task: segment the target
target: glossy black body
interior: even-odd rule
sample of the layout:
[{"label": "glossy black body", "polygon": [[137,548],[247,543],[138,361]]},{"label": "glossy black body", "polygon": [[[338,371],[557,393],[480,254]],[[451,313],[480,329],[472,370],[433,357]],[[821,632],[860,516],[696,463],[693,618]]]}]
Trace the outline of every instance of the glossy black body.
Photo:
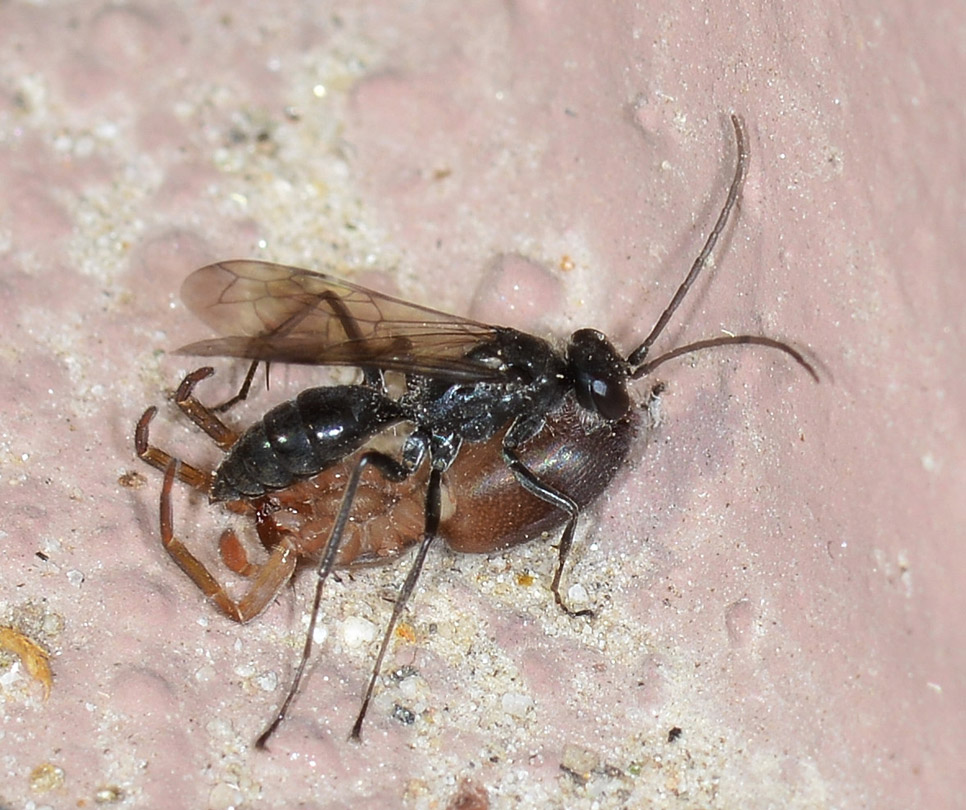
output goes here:
[{"label": "glossy black body", "polygon": [[374,434],[405,418],[406,412],[400,405],[381,393],[362,386],[333,386],[306,389],[294,399],[279,405],[267,412],[263,418],[249,427],[225,455],[216,472],[215,483],[210,496],[214,502],[256,497],[285,488],[314,475],[356,451]]},{"label": "glossy black body", "polygon": [[393,424],[407,421],[413,428],[403,448],[403,463],[411,471],[428,455],[434,467],[442,472],[449,468],[463,443],[485,442],[505,429],[504,446],[508,451],[524,443],[541,430],[548,415],[558,409],[565,396],[573,393],[591,421],[602,419],[595,408],[599,391],[618,391],[619,404],[614,422],[626,414],[629,401],[618,374],[626,375],[624,360],[602,334],[586,329],[574,334],[567,355],[559,354],[547,341],[509,328],[497,328],[491,340],[472,348],[467,358],[499,373],[495,381],[454,381],[415,374],[407,376],[407,391],[397,399],[366,385],[313,388],[276,407],[243,433],[219,465],[211,498],[216,501],[255,497],[292,486],[350,455]]}]

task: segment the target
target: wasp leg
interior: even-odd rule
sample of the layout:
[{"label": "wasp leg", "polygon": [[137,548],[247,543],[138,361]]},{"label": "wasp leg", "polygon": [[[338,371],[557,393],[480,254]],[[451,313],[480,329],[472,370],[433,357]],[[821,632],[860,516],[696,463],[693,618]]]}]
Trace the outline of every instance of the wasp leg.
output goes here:
[{"label": "wasp leg", "polygon": [[363,471],[369,465],[375,466],[388,481],[397,482],[408,478],[417,468],[413,465],[399,462],[386,454],[376,451],[368,451],[360,456],[347,483],[340,508],[318,565],[316,587],[302,654],[289,690],[275,717],[254,743],[256,748],[264,749],[269,738],[285,717],[301,682],[310,656],[314,631],[320,607],[323,585],[331,573],[341,546],[345,530]]},{"label": "wasp leg", "polygon": [[[209,409],[214,412],[221,413],[227,411],[240,401],[246,400],[249,394],[257,368],[259,364],[260,360],[253,360],[249,367],[245,377],[239,390],[236,394],[218,405]],[[266,388],[268,387],[269,377],[269,368],[270,364],[266,361]]]},{"label": "wasp leg", "polygon": [[434,467],[431,472],[427,492],[425,512],[425,524],[423,537],[410,570],[397,598],[378,653],[361,707],[350,734],[350,740],[361,741],[361,729],[386,652],[394,629],[415,587],[422,569],[429,547],[437,535],[441,514],[441,478],[442,472]]},{"label": "wasp leg", "polygon": [[[331,293],[324,293],[319,300],[324,301],[331,309],[349,340],[362,341],[364,336],[357,323],[340,297]],[[210,409],[214,412],[223,413],[239,402],[246,400],[250,392],[255,374],[260,360],[253,360],[250,365],[239,391],[229,399]],[[291,331],[316,307],[317,301],[311,305],[290,316],[288,320],[277,328],[273,334],[277,336]],[[362,368],[365,385],[379,391],[385,391],[384,378],[381,370],[372,368]],[[266,360],[266,388],[269,381],[269,362]]]},{"label": "wasp leg", "polygon": [[[171,455],[149,443],[149,426],[151,421],[157,413],[157,408],[149,407],[140,418],[137,424],[135,434],[135,448],[138,456],[143,460],[160,471],[165,472],[176,461]],[[176,465],[177,470],[176,475],[179,480],[197,490],[206,496],[210,493],[214,478],[211,473],[179,461]]]},{"label": "wasp leg", "polygon": [[[356,341],[360,343],[364,340],[364,336],[355,319],[349,311],[341,297],[331,292],[326,292],[321,295],[320,300],[325,301],[341,324],[343,330],[350,341]],[[381,370],[369,367],[361,367],[365,385],[376,390],[385,392],[384,376]]]},{"label": "wasp leg", "polygon": [[509,432],[504,442],[503,457],[505,462],[522,487],[536,497],[558,508],[568,516],[558,547],[558,564],[551,585],[551,590],[558,605],[570,616],[593,616],[593,611],[586,609],[576,611],[567,606],[560,593],[560,583],[567,558],[571,549],[580,511],[578,504],[571,498],[542,481],[519,458],[513,447],[506,444],[510,437]]},{"label": "wasp leg", "polygon": [[181,463],[173,458],[165,470],[160,501],[160,524],[162,544],[177,564],[224,615],[240,623],[244,623],[257,616],[276,595],[295,572],[297,551],[284,539],[273,551],[267,562],[258,568],[257,574],[244,596],[239,600],[233,599],[202,562],[195,557],[182,542],[175,537],[173,529],[172,487]]}]

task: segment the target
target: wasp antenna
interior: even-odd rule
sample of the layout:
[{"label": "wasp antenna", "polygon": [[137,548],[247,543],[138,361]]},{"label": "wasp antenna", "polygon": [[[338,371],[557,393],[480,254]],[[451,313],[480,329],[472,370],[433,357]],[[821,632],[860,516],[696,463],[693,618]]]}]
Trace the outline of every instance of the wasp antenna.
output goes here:
[{"label": "wasp antenna", "polygon": [[715,338],[707,339],[684,345],[669,351],[648,362],[637,367],[631,374],[632,379],[639,379],[653,372],[657,367],[674,358],[711,348],[733,345],[756,345],[780,351],[788,355],[810,375],[814,382],[819,383],[820,379],[813,365],[806,360],[802,353],[786,343],[775,339],[757,335],[728,335]]},{"label": "wasp antenna", "polygon": [[718,218],[701,251],[684,280],[643,343],[628,356],[627,361],[631,367],[640,366],[644,361],[652,345],[663,332],[671,318],[706,265],[707,261],[727,223],[738,197],[746,175],[749,155],[743,121],[733,112],[731,118],[735,133],[738,157],[735,172],[727,198]]}]

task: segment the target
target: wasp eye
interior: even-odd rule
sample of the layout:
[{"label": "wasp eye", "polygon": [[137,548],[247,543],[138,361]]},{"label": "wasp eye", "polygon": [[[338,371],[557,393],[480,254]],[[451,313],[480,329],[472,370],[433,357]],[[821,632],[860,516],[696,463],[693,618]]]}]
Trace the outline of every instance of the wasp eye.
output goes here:
[{"label": "wasp eye", "polygon": [[581,406],[598,414],[607,421],[614,421],[624,416],[630,408],[630,399],[627,392],[626,383],[628,374],[626,362],[602,333],[592,329],[582,329],[572,334],[567,353],[568,361],[574,381],[575,396]]}]

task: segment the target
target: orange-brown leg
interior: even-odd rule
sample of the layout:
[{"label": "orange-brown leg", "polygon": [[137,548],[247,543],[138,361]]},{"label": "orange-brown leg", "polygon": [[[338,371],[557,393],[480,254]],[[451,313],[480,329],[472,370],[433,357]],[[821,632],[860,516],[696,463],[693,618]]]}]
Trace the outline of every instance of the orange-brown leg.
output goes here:
[{"label": "orange-brown leg", "polygon": [[258,573],[260,566],[251,563],[245,550],[234,531],[226,528],[219,539],[219,552],[224,565],[235,573],[250,579]]},{"label": "orange-brown leg", "polygon": [[[137,423],[135,435],[135,447],[138,456],[147,463],[164,473],[176,461],[171,455],[149,443],[149,426],[151,421],[157,413],[157,408],[152,406],[147,409]],[[178,479],[205,495],[210,493],[214,478],[211,473],[179,461],[176,465]]]},{"label": "orange-brown leg", "polygon": [[[202,367],[187,375],[179,386],[174,398],[179,408],[223,450],[228,450],[237,440],[238,434],[223,423],[209,408],[198,401],[193,395],[193,391],[198,383],[214,374],[212,367]],[[136,426],[135,439],[136,452],[143,460],[164,473],[173,460],[171,455],[149,443],[149,425],[158,409],[150,406],[143,414]],[[180,461],[178,465],[178,479],[206,495],[210,493],[213,480],[213,474]]]},{"label": "orange-brown leg", "polygon": [[198,401],[193,395],[193,391],[198,383],[214,374],[214,369],[210,367],[202,367],[186,376],[177,390],[174,399],[179,408],[223,450],[227,451],[238,440],[238,434],[223,423],[212,410]]},{"label": "orange-brown leg", "polygon": [[[287,537],[280,537],[267,562],[259,567],[249,563],[246,553],[234,532],[228,530],[223,533],[219,543],[222,558],[229,569],[253,579],[241,600],[234,600],[200,560],[196,558],[174,534],[173,526],[172,489],[175,478],[206,495],[210,494],[214,479],[214,474],[185,463],[149,443],[149,426],[158,409],[151,407],[146,410],[136,426],[135,443],[138,456],[164,473],[160,504],[161,543],[175,561],[196,585],[228,618],[245,623],[262,611],[294,573],[297,555]],[[228,450],[237,440],[238,434],[225,425],[213,412],[194,397],[193,391],[197,384],[215,373],[211,367],[203,367],[186,376],[178,388],[174,398],[179,408],[223,450]],[[239,501],[226,504],[231,511],[248,514],[253,511],[250,504]]]},{"label": "orange-brown leg", "polygon": [[233,620],[244,623],[258,615],[277,594],[294,573],[298,554],[285,539],[275,547],[266,563],[258,568],[257,574],[240,600],[233,599],[202,562],[196,558],[186,546],[174,536],[171,494],[174,480],[179,477],[178,468],[182,464],[173,459],[165,470],[160,502],[160,520],[162,544],[174,560],[204,594],[211,599],[222,613]]}]

